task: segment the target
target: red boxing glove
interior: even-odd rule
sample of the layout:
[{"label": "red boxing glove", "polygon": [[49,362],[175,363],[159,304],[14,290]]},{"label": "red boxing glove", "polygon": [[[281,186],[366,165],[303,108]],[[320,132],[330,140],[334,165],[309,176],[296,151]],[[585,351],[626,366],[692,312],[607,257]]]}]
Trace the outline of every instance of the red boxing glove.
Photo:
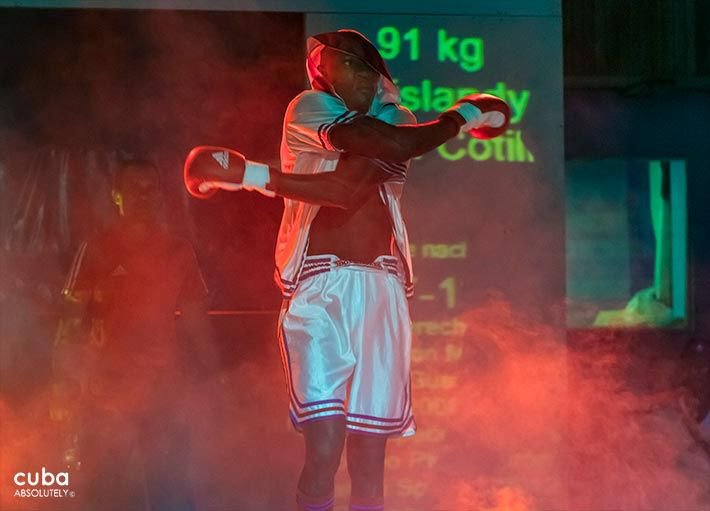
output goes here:
[{"label": "red boxing glove", "polygon": [[191,195],[197,198],[206,199],[211,197],[220,189],[231,191],[237,191],[241,190],[256,191],[273,198],[275,193],[265,188],[269,181],[269,170],[268,165],[247,160],[242,154],[234,150],[215,146],[197,146],[191,150],[186,159],[183,170],[183,177],[186,188]]},{"label": "red boxing glove", "polygon": [[462,97],[446,112],[454,112],[463,118],[464,123],[461,127],[461,132],[467,132],[476,139],[490,139],[505,133],[510,123],[511,113],[510,109],[506,102],[495,96],[483,93],[478,93]]}]

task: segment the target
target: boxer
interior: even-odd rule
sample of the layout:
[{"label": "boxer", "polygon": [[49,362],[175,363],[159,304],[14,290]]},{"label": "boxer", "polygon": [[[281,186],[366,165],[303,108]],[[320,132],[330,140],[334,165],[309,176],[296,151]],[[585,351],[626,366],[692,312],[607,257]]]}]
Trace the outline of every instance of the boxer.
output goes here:
[{"label": "boxer", "polygon": [[280,170],[245,158],[241,153],[224,147],[200,146],[189,152],[184,169],[185,186],[195,197],[208,198],[219,189],[256,191],[270,197],[284,197],[284,211],[276,247],[276,279],[284,298],[279,321],[280,343],[293,424],[305,437],[305,462],[298,482],[297,505],[298,511],[325,511],[333,509],[334,478],[346,443],[351,489],[350,510],[384,510],[384,463],[387,438],[415,434],[410,385],[411,322],[406,298],[412,295],[412,267],[406,228],[399,204],[410,160],[433,149],[463,131],[480,138],[490,138],[506,132],[511,110],[503,101],[491,95],[476,94],[462,98],[436,120],[421,125],[400,102],[399,93],[379,52],[362,34],[350,29],[311,36],[307,42],[306,66],[311,88],[293,98],[284,116]]}]

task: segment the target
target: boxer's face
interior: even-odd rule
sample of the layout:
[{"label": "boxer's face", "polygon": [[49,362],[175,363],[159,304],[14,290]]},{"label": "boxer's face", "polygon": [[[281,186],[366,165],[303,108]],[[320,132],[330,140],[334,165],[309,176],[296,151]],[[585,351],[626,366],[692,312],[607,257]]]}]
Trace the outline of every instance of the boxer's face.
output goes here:
[{"label": "boxer's face", "polygon": [[377,91],[380,75],[361,59],[352,55],[325,47],[321,56],[320,70],[324,77],[334,88],[337,93],[345,102],[349,109],[364,113],[368,111]]},{"label": "boxer's face", "polygon": [[160,209],[161,197],[157,172],[154,168],[146,166],[132,166],[122,170],[120,177],[113,192],[114,200],[119,207],[122,216],[128,219],[139,221],[148,222],[157,220]]}]

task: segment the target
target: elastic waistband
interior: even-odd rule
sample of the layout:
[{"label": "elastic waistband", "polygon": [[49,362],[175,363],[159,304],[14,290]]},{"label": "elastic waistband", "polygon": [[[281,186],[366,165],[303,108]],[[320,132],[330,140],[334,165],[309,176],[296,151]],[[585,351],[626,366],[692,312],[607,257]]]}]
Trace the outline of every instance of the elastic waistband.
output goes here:
[{"label": "elastic waistband", "polygon": [[360,263],[342,259],[335,255],[329,254],[322,255],[312,255],[305,258],[301,274],[299,280],[301,282],[316,275],[330,271],[334,269],[343,267],[362,270],[385,271],[390,274],[394,275],[403,280],[405,277],[404,269],[400,260],[396,257],[389,255],[383,255],[379,256],[371,263]]}]

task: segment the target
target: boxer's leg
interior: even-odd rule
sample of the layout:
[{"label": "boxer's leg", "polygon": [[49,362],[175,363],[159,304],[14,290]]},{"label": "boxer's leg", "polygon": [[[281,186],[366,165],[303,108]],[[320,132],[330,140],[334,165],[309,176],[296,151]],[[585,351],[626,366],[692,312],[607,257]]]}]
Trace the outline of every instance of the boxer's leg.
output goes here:
[{"label": "boxer's leg", "polygon": [[339,466],[346,435],[345,422],[345,416],[335,416],[303,424],[302,429],[305,441],[305,462],[298,482],[298,511],[329,511],[333,508],[334,486],[334,479]]},{"label": "boxer's leg", "polygon": [[330,270],[329,266],[338,259],[334,256],[308,256],[304,265],[304,275],[314,274],[301,280],[297,291],[282,310],[280,334],[280,344],[290,402],[290,415],[295,427],[305,435],[305,460],[298,486],[298,511],[330,511],[333,505],[334,480],[345,443],[346,430],[345,403],[348,383],[355,361],[349,342],[349,311],[345,308],[343,296],[349,296],[349,274]]},{"label": "boxer's leg", "polygon": [[347,440],[347,464],[352,486],[350,504],[352,511],[380,511],[384,509],[384,479],[385,457],[387,437],[382,436],[355,434],[350,433]]},{"label": "boxer's leg", "polygon": [[347,442],[348,468],[352,484],[350,507],[351,511],[384,511],[384,478],[386,441],[389,436],[407,436],[413,434],[415,429],[412,413],[409,380],[411,337],[411,329],[407,301],[399,274],[399,265],[394,257],[384,256],[377,259],[385,268],[360,271],[362,293],[362,326],[353,337],[352,345],[357,361],[353,374],[347,409],[347,427],[349,435]]}]

